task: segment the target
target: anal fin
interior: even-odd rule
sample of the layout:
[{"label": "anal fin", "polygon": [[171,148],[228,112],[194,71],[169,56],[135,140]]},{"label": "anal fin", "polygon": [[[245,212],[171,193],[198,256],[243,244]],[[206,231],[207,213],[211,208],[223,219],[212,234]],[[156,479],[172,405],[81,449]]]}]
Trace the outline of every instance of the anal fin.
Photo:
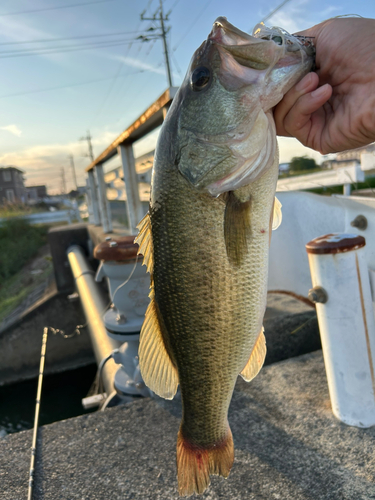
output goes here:
[{"label": "anal fin", "polygon": [[264,363],[265,358],[266,354],[266,340],[264,335],[264,331],[263,326],[256,342],[252,351],[249,359],[246,365],[240,374],[243,379],[247,382],[250,382],[258,374]]},{"label": "anal fin", "polygon": [[178,387],[178,375],[177,370],[172,361],[165,345],[162,332],[163,324],[157,303],[156,302],[153,287],[150,293],[151,301],[146,311],[145,318],[140,335],[139,356],[139,364],[142,377],[146,385],[154,392],[161,397],[168,399],[173,399]]},{"label": "anal fin", "polygon": [[250,215],[251,200],[245,201],[240,201],[236,196],[234,192],[227,192],[224,220],[224,235],[227,254],[229,262],[233,265],[239,266],[243,261],[248,251],[248,240],[251,236]]}]

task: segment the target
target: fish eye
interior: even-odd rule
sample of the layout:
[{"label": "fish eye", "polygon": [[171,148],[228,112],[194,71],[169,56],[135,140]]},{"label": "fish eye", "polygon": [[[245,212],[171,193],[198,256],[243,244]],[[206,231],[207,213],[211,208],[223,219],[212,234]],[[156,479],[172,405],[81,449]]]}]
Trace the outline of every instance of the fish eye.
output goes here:
[{"label": "fish eye", "polygon": [[191,75],[190,82],[191,87],[193,91],[200,91],[204,89],[208,84],[210,80],[210,71],[207,67],[201,66],[197,68],[196,68]]},{"label": "fish eye", "polygon": [[274,36],[273,35],[272,40],[279,45],[282,45],[282,37],[280,36]]}]

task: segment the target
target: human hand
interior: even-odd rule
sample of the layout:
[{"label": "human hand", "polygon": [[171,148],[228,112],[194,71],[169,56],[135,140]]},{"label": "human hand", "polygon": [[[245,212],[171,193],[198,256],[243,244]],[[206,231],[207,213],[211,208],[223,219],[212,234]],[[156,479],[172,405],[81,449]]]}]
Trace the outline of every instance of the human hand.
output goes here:
[{"label": "human hand", "polygon": [[297,138],[302,144],[324,154],[356,148],[375,141],[375,20],[360,18],[333,18],[297,34],[313,37],[316,50],[316,73],[310,73],[288,91],[282,100],[274,109],[274,116],[278,135]]}]

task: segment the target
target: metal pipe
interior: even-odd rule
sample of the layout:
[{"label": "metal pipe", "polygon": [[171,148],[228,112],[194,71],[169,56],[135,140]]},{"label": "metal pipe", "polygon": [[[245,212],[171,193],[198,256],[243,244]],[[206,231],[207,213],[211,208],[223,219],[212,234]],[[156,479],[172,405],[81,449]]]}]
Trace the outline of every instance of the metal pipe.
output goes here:
[{"label": "metal pipe", "polygon": [[[81,247],[74,245],[67,250],[67,255],[87,322],[91,340],[96,360],[98,365],[109,355],[116,349],[120,347],[121,343],[109,337],[105,328],[102,318],[105,311],[108,307],[108,300],[103,295],[99,287],[95,281],[95,276],[87,261],[83,251]],[[111,395],[115,391],[114,382],[114,377],[118,367],[113,359],[109,359],[105,364],[102,370],[102,380],[107,396]]]},{"label": "metal pipe", "polygon": [[369,427],[375,425],[375,324],[368,269],[365,258],[365,238],[355,234],[329,234],[312,240],[306,245],[310,267],[313,287],[310,291],[309,298],[315,302],[318,319],[329,391],[334,415],[344,423],[359,427]]}]

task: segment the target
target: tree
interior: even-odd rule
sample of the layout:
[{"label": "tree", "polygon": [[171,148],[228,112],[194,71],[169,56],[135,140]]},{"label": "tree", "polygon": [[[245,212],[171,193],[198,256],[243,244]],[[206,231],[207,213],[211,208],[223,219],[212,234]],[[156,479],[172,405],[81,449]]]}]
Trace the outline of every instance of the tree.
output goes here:
[{"label": "tree", "polygon": [[293,157],[290,163],[290,172],[309,170],[317,168],[318,166],[313,158],[309,158],[305,156],[301,156],[303,157]]}]

